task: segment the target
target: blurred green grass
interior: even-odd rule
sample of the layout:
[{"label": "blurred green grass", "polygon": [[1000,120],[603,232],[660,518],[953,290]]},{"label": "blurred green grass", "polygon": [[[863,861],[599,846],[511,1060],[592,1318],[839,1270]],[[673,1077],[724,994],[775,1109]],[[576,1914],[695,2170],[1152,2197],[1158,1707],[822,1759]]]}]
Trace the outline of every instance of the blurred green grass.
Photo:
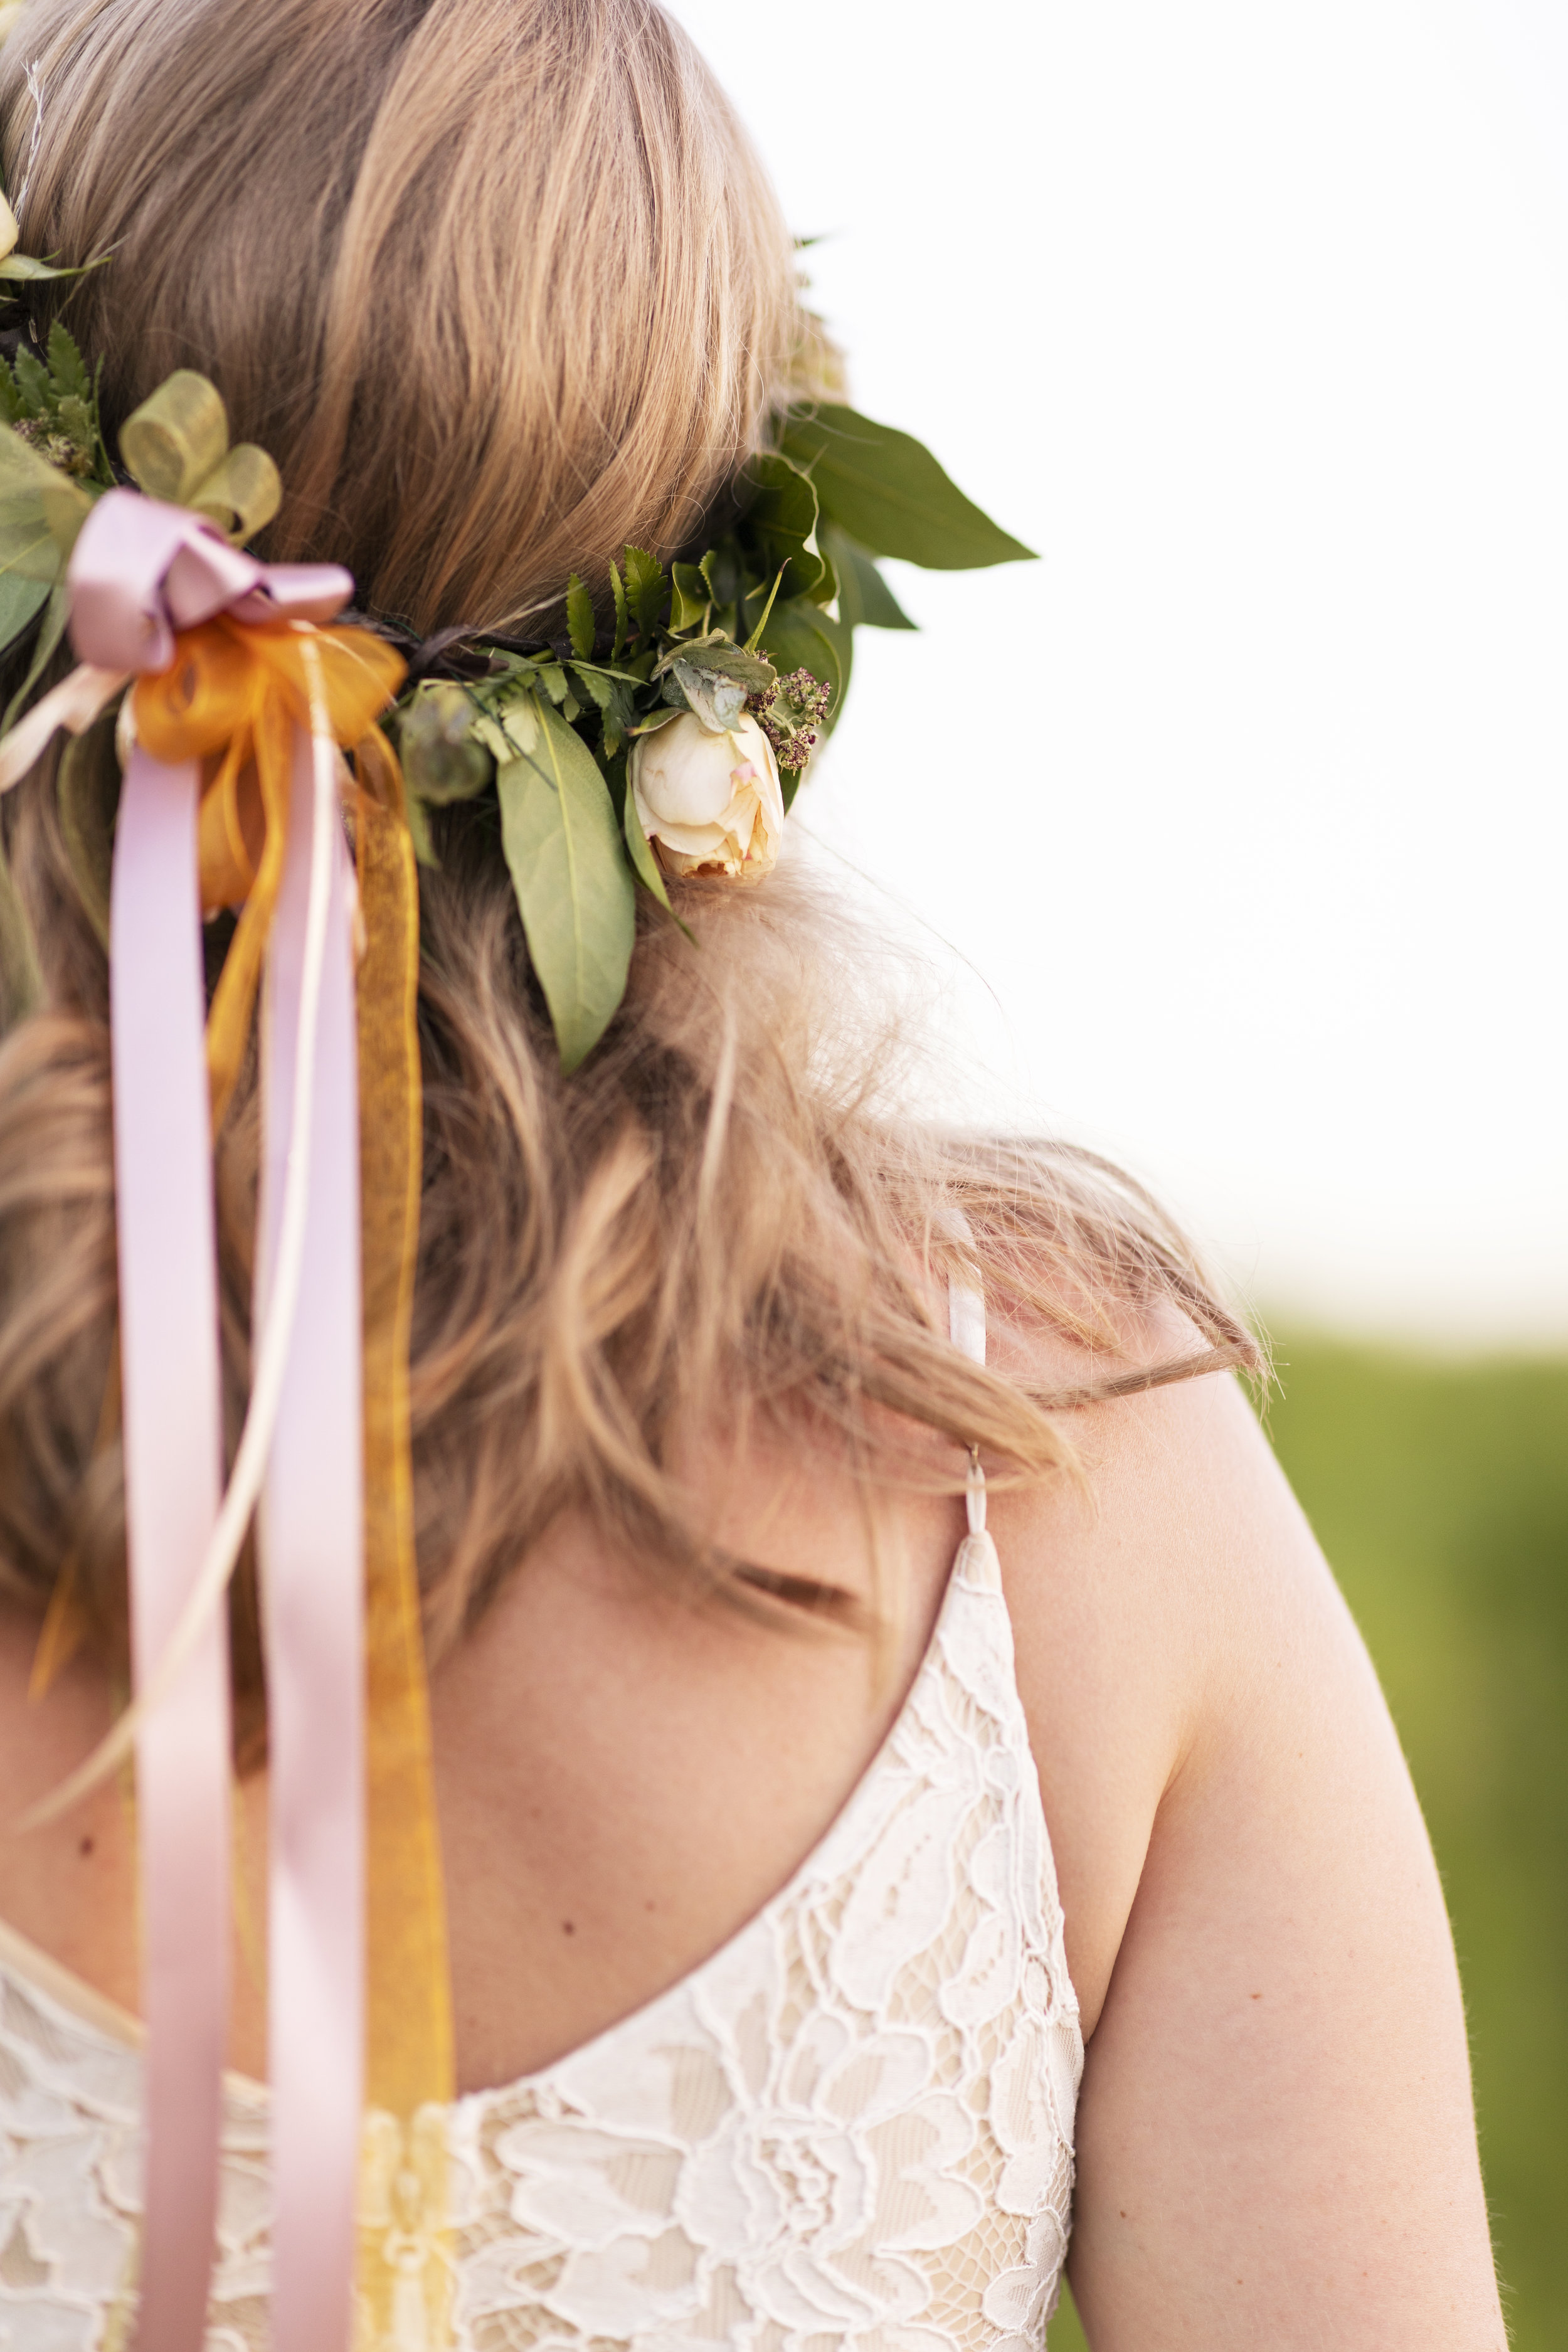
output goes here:
[{"label": "blurred green grass", "polygon": [[[1568,1362],[1536,1359],[1443,1360],[1297,1333],[1276,1338],[1279,1385],[1265,1414],[1271,1439],[1335,1570],[1382,1676],[1427,1819],[1445,1886],[1466,1989],[1485,2179],[1515,2352],[1561,2352],[1568,2343]],[[1067,2295],[1049,2334],[1050,2352],[1083,2352],[1084,2339]]]}]

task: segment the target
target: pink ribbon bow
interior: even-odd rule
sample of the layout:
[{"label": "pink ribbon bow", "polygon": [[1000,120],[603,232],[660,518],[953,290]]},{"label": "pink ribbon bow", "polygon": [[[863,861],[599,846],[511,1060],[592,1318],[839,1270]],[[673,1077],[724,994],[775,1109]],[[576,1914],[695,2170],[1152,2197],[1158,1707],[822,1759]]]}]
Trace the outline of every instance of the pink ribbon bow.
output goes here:
[{"label": "pink ribbon bow", "polygon": [[353,596],[353,577],[339,565],[267,565],[232,547],[205,518],[121,488],[103,494],[82,524],[66,572],[70,601],[69,634],[80,665],[36,705],[0,744],[0,794],[27,773],[57,730],[83,733],[133,675],[162,673],[174,658],[174,635],[226,611],[242,621],[324,623],[333,618]]},{"label": "pink ribbon bow", "polygon": [[[199,766],[166,767],[137,746],[121,790],[112,872],[110,996],[126,1505],[145,1966],[147,2161],[138,2340],[142,2352],[201,2352],[215,2242],[229,1984],[231,1734],[225,1587],[258,1499],[269,1727],[269,2060],[275,2203],[272,2336],[289,2352],[345,2352],[350,2340],[363,2086],[364,1829],[363,1484],[358,1117],[353,881],[342,835],[337,752],[322,690],[296,741],[285,864],[268,947],[261,1028],[263,1139],[250,1410],[225,1491],[217,1294],[197,844]],[[268,566],[231,548],[202,517],[119,488],[101,497],[82,527],[68,569],[71,639],[83,662],[0,747],[0,791],[27,771],[58,726],[81,732],[132,675],[167,669],[176,633],[222,614],[306,631],[306,676],[321,674],[308,633],[349,601],[352,577],[335,565]]]},{"label": "pink ribbon bow", "polygon": [[71,641],[83,662],[121,675],[163,672],[174,659],[174,632],[195,626],[223,612],[254,624],[298,619],[316,624],[331,621],[353,596],[353,577],[338,565],[266,565],[233,547],[205,518],[127,490],[115,488],[100,499],[82,525],[68,564]]}]

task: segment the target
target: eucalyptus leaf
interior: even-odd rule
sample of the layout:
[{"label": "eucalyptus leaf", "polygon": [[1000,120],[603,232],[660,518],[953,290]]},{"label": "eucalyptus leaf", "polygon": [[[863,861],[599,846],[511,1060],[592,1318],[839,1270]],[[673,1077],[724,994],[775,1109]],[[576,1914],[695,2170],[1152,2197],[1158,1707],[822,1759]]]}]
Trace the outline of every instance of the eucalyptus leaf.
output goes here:
[{"label": "eucalyptus leaf", "polygon": [[738,726],[744,713],[748,689],[743,685],[713,670],[700,667],[682,659],[674,664],[674,674],[689,708],[709,732],[727,735]]},{"label": "eucalyptus leaf", "polygon": [[873,560],[836,525],[825,524],[821,533],[824,550],[835,565],[838,583],[838,606],[841,619],[850,627],[864,625],[910,631],[918,625],[903,612]]},{"label": "eucalyptus leaf", "polygon": [[1034,557],[1031,550],[999,528],[955,486],[929,450],[912,436],[868,419],[845,405],[824,404],[789,415],[782,437],[783,452],[811,475],[823,514],[872,555],[900,558],[931,569],[967,569]]},{"label": "eucalyptus leaf", "polygon": [[509,762],[497,775],[503,842],[531,960],[548,1003],[564,1071],[575,1070],[598,1041],[622,1000],[635,934],[634,883],[605,779],[585,745],[548,701],[535,702],[541,737],[533,754]]},{"label": "eucalyptus leaf", "polygon": [[741,683],[751,692],[764,692],[773,682],[775,673],[768,662],[751,650],[738,646],[723,633],[714,632],[704,637],[688,639],[669,653],[657,667],[655,676],[689,663]]},{"label": "eucalyptus leaf", "polygon": [[569,638],[574,651],[580,660],[592,660],[595,646],[596,625],[591,598],[580,576],[574,572],[569,578],[566,603]]}]

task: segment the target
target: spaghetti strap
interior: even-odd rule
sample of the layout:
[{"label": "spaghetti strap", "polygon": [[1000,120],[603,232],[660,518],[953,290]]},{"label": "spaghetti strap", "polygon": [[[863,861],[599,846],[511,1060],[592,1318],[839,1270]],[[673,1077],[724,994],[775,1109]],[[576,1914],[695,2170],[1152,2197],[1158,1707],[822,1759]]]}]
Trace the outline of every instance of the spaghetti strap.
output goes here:
[{"label": "spaghetti strap", "polygon": [[949,1276],[949,1336],[953,1345],[982,1367],[986,1362],[986,1321],[984,1292],[979,1269],[970,1265],[961,1273]]},{"label": "spaghetti strap", "polygon": [[[984,1292],[979,1268],[970,1265],[961,1274],[949,1276],[949,1324],[951,1342],[982,1368],[986,1362],[986,1323]],[[970,1534],[980,1535],[986,1528],[985,1482],[977,1446],[971,1444],[965,1500]]]}]

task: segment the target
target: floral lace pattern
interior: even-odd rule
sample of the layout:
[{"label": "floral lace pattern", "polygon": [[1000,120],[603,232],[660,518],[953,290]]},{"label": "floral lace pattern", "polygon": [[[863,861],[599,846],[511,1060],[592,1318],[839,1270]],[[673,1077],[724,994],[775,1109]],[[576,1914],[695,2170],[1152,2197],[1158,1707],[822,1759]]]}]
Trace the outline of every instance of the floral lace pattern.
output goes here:
[{"label": "floral lace pattern", "polygon": [[[1011,1631],[991,1538],[981,1531],[963,1542],[929,1653],[889,1740],[832,1829],[783,1891],[721,1950],[674,1988],[569,2056],[513,2085],[465,2096],[445,2114],[454,2341],[464,2352],[710,2352],[720,2345],[771,2352],[1039,2352],[1070,2228],[1073,2116],[1083,2056],[1052,1860],[1014,1670]],[[139,2055],[0,1960],[0,2352],[118,2352],[133,2294],[140,2158]],[[265,2099],[231,2084],[208,2352],[260,2352],[268,2340]],[[391,2336],[360,2352],[429,2352],[415,2299]]]}]

